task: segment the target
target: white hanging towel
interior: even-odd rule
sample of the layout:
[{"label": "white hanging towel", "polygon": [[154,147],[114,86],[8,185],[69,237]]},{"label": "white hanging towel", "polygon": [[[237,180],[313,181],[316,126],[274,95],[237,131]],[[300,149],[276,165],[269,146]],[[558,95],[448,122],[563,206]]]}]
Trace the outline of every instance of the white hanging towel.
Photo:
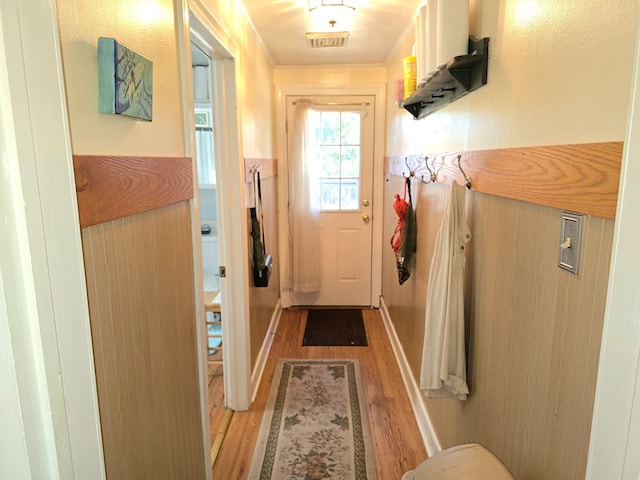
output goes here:
[{"label": "white hanging towel", "polygon": [[465,261],[464,248],[471,238],[471,233],[467,223],[465,211],[465,188],[454,181],[449,192],[448,204],[437,237],[429,275],[427,292],[426,318],[420,386],[429,398],[455,398],[465,400],[469,392],[466,380],[464,302],[463,287],[464,265]]}]

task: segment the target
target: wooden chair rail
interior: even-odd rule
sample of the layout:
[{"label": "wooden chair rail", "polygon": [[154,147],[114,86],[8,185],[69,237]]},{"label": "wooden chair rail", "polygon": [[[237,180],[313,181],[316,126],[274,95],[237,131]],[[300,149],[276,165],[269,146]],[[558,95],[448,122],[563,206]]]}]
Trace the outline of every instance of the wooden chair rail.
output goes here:
[{"label": "wooden chair rail", "polygon": [[261,179],[277,176],[277,159],[244,158],[245,172],[245,182],[249,183],[253,182],[253,172],[257,169],[260,173]]},{"label": "wooden chair rail", "polygon": [[[615,219],[620,171],[623,148],[623,142],[605,142],[599,143],[513,148],[464,152],[450,152],[428,156],[429,167],[437,173],[437,183],[451,184],[454,180],[462,184],[465,180],[457,164],[457,155],[461,156],[461,167],[471,180],[473,191],[495,195],[608,219]],[[385,158],[385,172],[397,175],[409,175],[409,170],[413,170],[418,182],[424,176],[425,181],[429,181],[429,172],[424,163],[424,156],[411,155]]]},{"label": "wooden chair rail", "polygon": [[137,157],[115,156],[74,155],[73,159],[80,224],[81,228],[102,223],[193,198],[193,187],[192,159],[183,157]]}]

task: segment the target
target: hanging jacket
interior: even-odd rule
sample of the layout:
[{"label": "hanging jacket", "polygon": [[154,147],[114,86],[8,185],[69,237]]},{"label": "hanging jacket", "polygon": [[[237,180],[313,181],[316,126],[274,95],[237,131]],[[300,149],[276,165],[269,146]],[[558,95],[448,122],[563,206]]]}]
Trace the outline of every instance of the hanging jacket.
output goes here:
[{"label": "hanging jacket", "polygon": [[[415,217],[412,202],[410,178],[406,178],[403,199],[396,193],[393,207],[399,217],[397,223],[395,230],[391,238],[391,245],[396,257],[396,264],[398,275],[399,284],[401,285],[409,278],[414,267],[414,255],[416,250],[417,236],[417,231]],[[407,195],[409,202],[406,201]]]},{"label": "hanging jacket", "polygon": [[465,401],[469,392],[466,375],[464,300],[464,267],[465,261],[464,248],[471,238],[471,233],[467,223],[465,209],[465,187],[453,182],[449,194],[448,202],[437,237],[431,264],[428,284],[422,366],[420,378],[420,388],[424,390],[427,396],[433,398],[454,397]]}]

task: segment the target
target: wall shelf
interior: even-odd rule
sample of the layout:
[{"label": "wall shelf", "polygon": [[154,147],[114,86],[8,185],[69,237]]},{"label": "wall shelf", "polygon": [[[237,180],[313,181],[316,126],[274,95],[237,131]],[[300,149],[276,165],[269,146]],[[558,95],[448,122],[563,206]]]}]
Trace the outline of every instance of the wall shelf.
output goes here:
[{"label": "wall shelf", "polygon": [[415,119],[423,118],[428,115],[486,84],[487,83],[489,38],[477,39],[470,37],[469,42],[469,54],[455,57],[446,64],[441,66],[427,82],[402,103],[402,107],[411,113]]}]

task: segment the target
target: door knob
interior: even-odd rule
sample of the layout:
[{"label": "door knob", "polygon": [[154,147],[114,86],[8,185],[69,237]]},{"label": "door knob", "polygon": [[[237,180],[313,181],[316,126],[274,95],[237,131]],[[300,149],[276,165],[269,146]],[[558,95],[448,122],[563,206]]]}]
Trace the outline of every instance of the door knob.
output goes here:
[{"label": "door knob", "polygon": [[362,219],[364,222],[365,223],[369,223],[370,219],[369,215],[368,214],[364,214],[362,217]]},{"label": "door knob", "polygon": [[363,199],[363,206],[369,206],[369,200],[365,199],[364,201]]}]

